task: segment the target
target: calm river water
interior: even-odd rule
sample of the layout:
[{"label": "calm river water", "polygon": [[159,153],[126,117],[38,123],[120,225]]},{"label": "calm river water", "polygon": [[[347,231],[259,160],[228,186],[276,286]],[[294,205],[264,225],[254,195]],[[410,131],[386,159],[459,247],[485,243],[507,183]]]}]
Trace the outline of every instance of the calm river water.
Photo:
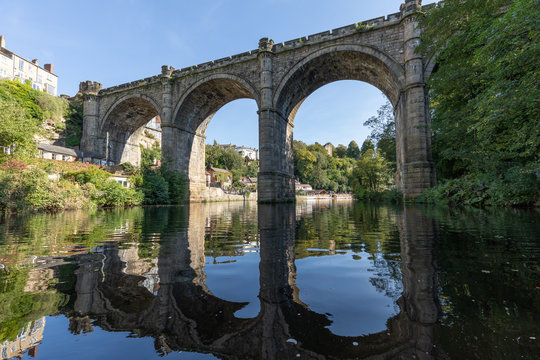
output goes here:
[{"label": "calm river water", "polygon": [[540,215],[539,211],[477,210],[378,206],[361,203],[328,201],[287,205],[263,205],[236,203],[196,204],[179,207],[144,208],[15,217],[0,221],[0,359],[160,359],[393,359],[539,359],[540,352]]}]

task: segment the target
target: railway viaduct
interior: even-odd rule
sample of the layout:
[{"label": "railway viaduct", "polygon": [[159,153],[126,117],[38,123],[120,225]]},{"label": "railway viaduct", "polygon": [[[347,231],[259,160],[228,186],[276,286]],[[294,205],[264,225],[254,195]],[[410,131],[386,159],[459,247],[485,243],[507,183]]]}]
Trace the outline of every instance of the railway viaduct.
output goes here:
[{"label": "railway viaduct", "polygon": [[159,75],[104,89],[99,82],[86,81],[79,84],[84,100],[84,118],[81,148],[108,155],[109,159],[117,163],[128,161],[138,165],[140,156],[138,144],[145,123],[158,114],[162,122],[162,145],[163,163],[187,175],[190,201],[203,200],[205,191],[205,132],[213,116],[222,106],[237,99],[248,98],[256,101],[258,108],[260,165],[258,179],[258,198],[260,202],[276,202],[292,200],[295,196],[292,145],[295,114],[304,100],[317,89],[331,82],[342,80],[357,80],[366,82],[380,89],[392,103],[396,120],[397,146],[397,184],[406,198],[415,198],[425,189],[434,185],[436,178],[431,153],[429,107],[425,83],[434,67],[433,61],[424,59],[414,52],[421,39],[414,15],[422,9],[421,0],[406,0],[397,13],[281,43],[265,38],[261,39],[257,49],[228,57],[177,70],[164,64]]}]

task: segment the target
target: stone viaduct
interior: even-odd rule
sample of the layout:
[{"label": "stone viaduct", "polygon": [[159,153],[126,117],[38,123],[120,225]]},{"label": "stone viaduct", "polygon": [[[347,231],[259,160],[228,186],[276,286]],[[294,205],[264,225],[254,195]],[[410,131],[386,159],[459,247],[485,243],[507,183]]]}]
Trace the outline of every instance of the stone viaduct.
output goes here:
[{"label": "stone viaduct", "polygon": [[436,181],[431,152],[428,100],[425,83],[434,66],[433,61],[427,61],[414,52],[420,41],[415,15],[422,8],[421,0],[405,0],[399,12],[386,16],[277,44],[267,38],[260,39],[258,49],[178,70],[165,65],[159,75],[105,89],[97,82],[86,81],[79,85],[84,97],[84,121],[81,148],[105,154],[114,162],[139,162],[138,142],[144,125],[154,116],[159,115],[162,121],[162,143],[163,163],[186,174],[189,181],[189,198],[194,201],[204,199],[205,187],[205,133],[212,116],[224,105],[237,99],[246,98],[255,100],[258,107],[260,164],[258,182],[258,197],[261,202],[289,201],[295,197],[292,146],[294,118],[303,101],[317,89],[331,82],[342,80],[357,80],[366,82],[380,89],[392,103],[396,120],[397,146],[397,183],[406,198],[414,198]]}]

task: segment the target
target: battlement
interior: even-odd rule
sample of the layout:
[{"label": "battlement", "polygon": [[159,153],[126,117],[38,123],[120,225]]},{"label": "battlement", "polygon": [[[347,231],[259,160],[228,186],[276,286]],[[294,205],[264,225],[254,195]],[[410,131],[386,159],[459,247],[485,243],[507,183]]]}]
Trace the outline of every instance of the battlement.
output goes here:
[{"label": "battlement", "polygon": [[98,82],[95,82],[87,80],[88,81],[80,82],[79,87],[79,91],[83,94],[98,94],[102,88],[102,84]]},{"label": "battlement", "polygon": [[[288,51],[305,46],[317,44],[333,40],[352,35],[357,33],[371,31],[382,28],[399,24],[402,19],[402,12],[398,12],[326,31],[271,45],[272,40],[265,38],[260,40],[264,42],[265,48],[260,48],[215,60],[175,70],[168,69],[171,73],[172,78],[177,78],[218,68],[255,59],[261,51],[271,51],[276,54],[282,52]],[[101,90],[98,94],[103,95],[113,93],[119,91],[151,84],[156,83],[160,81],[160,75],[156,75],[150,77]],[[442,2],[422,6],[422,11],[427,11],[436,6],[442,6]]]}]

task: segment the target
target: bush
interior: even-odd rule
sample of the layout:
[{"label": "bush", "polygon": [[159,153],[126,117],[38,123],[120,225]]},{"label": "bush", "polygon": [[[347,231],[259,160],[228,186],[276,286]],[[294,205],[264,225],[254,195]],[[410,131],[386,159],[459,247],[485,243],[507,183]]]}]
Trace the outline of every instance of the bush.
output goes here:
[{"label": "bush", "polygon": [[186,198],[187,190],[187,182],[186,178],[184,174],[170,169],[164,166],[162,166],[160,170],[161,175],[167,183],[168,187],[170,203],[175,204],[180,204],[184,202]]},{"label": "bush", "polygon": [[65,173],[62,178],[73,180],[81,185],[88,183],[93,183],[98,189],[102,187],[105,183],[107,183],[111,174],[103,170],[93,167],[86,170],[73,171]]},{"label": "bush", "polygon": [[143,177],[143,184],[142,188],[144,195],[144,204],[170,204],[169,190],[169,186],[163,177],[153,172],[146,172]]},{"label": "bush", "polygon": [[539,198],[539,181],[534,172],[521,168],[516,167],[506,172],[504,177],[498,177],[491,174],[484,174],[480,175],[476,174],[470,175],[457,179],[447,180],[432,188],[425,190],[418,199],[417,202],[429,203],[448,204],[461,206],[468,205],[480,207],[489,206],[526,206],[534,204]]}]

